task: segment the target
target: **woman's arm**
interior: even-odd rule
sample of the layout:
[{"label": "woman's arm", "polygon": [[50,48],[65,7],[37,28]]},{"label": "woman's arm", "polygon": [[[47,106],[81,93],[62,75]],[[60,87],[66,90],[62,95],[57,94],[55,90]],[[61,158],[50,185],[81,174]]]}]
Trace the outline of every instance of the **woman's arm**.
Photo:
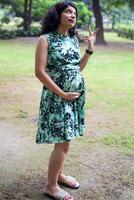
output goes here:
[{"label": "woman's arm", "polygon": [[92,35],[85,37],[85,40],[88,44],[87,50],[92,53],[86,53],[86,50],[83,56],[80,61],[80,70],[82,71],[85,67],[87,63],[89,58],[90,58],[92,54],[94,49],[94,45],[96,38],[96,34],[99,29],[98,27],[93,33],[90,34]]},{"label": "woman's arm", "polygon": [[[92,54],[87,54],[86,51],[80,61],[80,65],[79,65],[80,67],[80,71],[82,71],[85,67],[91,55]],[[90,49],[90,51],[91,51],[91,50]]]},{"label": "woman's arm", "polygon": [[72,100],[78,98],[80,94],[76,92],[64,92],[51,78],[45,71],[47,65],[48,53],[48,45],[47,40],[44,36],[40,36],[37,46],[35,56],[35,74],[38,79],[50,90],[59,96],[60,96],[65,99],[70,100]]},{"label": "woman's arm", "polygon": [[44,85],[53,92],[60,96],[64,96],[64,91],[59,87],[58,86],[50,77],[45,71],[47,65],[48,49],[48,45],[47,40],[44,36],[40,36],[40,38],[39,38],[36,50],[35,59],[35,74],[36,76],[43,84]]}]

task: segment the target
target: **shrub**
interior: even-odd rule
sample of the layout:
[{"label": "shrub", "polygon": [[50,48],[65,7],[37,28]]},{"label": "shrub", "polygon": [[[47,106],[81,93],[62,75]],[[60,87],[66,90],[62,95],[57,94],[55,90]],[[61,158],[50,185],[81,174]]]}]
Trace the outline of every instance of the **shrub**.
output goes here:
[{"label": "shrub", "polygon": [[16,31],[11,31],[4,29],[0,29],[0,39],[11,39],[16,37]]},{"label": "shrub", "polygon": [[40,32],[40,27],[32,26],[31,26],[28,31],[25,31],[21,28],[17,29],[16,31],[16,35],[22,37],[28,37],[35,36],[33,37],[39,36]]},{"label": "shrub", "polygon": [[133,40],[134,40],[134,26],[130,25],[118,25],[116,29],[116,31],[119,37],[122,37],[127,38]]},{"label": "shrub", "polygon": [[14,38],[18,36],[19,37],[30,37],[35,36],[33,37],[39,36],[40,32],[40,27],[35,26],[31,26],[28,31],[24,31],[22,27],[17,29],[18,30],[10,30],[4,29],[0,29],[0,39],[10,39]]}]

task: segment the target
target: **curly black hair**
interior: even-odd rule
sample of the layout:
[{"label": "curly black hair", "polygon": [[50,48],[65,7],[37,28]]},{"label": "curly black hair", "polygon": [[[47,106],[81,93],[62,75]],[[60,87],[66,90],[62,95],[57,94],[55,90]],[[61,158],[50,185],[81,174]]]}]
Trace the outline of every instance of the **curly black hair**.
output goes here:
[{"label": "curly black hair", "polygon": [[[62,11],[68,7],[69,6],[73,7],[74,9],[75,7],[76,13],[76,17],[77,19],[78,12],[76,7],[74,3],[70,2],[61,2],[56,4],[51,8],[50,8],[44,17],[41,24],[42,24],[42,27],[41,34],[43,34],[56,31],[56,30],[58,27],[60,22],[60,18]],[[76,25],[72,28],[68,30],[70,37],[74,37],[72,36],[76,35]]]}]

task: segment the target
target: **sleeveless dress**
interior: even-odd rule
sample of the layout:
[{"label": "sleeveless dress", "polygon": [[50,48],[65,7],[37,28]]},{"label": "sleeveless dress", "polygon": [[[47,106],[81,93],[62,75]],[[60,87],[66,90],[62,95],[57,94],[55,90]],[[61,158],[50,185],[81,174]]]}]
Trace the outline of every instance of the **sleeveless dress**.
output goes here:
[{"label": "sleeveless dress", "polygon": [[57,32],[53,32],[43,35],[47,38],[48,44],[48,58],[46,70],[48,74],[52,79],[63,91],[70,92],[80,92],[80,97],[74,100],[66,100],[52,92],[45,86],[43,86],[41,97],[37,126],[36,143],[40,144],[41,143],[62,143],[70,140],[78,136],[82,136],[85,131],[84,114],[85,94],[85,86],[84,79],[81,73],[79,65],[80,63],[80,51],[78,39],[74,36],[71,38],[69,34],[63,35]]}]

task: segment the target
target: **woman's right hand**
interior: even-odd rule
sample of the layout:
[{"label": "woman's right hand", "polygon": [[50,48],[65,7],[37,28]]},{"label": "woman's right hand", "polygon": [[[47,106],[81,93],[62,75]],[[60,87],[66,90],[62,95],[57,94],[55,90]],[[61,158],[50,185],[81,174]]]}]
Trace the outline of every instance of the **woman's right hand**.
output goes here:
[{"label": "woman's right hand", "polygon": [[80,93],[74,92],[64,92],[64,95],[63,93],[62,98],[66,99],[67,100],[73,100],[77,99],[80,95]]}]

